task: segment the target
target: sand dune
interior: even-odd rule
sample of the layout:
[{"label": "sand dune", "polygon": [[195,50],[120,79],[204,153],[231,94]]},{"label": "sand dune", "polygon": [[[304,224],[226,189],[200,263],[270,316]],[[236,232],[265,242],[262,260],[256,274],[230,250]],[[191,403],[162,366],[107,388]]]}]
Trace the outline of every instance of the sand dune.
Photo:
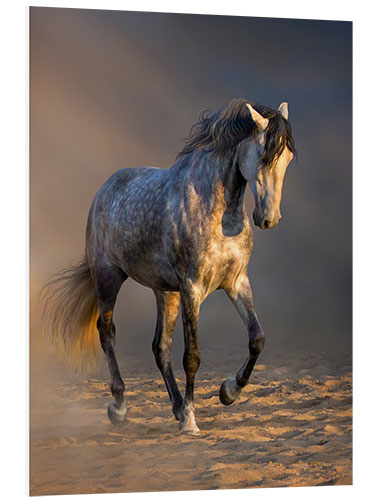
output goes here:
[{"label": "sand dune", "polygon": [[[323,361],[312,356],[296,360],[291,356],[278,363],[257,366],[250,384],[246,387],[238,401],[230,407],[224,407],[219,403],[218,390],[223,377],[208,367],[198,374],[196,389],[196,418],[201,431],[200,438],[178,434],[178,424],[172,415],[167,394],[162,380],[147,373],[141,373],[126,379],[127,397],[129,407],[128,420],[122,428],[114,428],[107,419],[106,407],[110,397],[106,375],[96,378],[68,377],[58,384],[46,382],[32,388],[32,393],[38,400],[31,412],[31,495],[235,488],[351,484],[352,480],[351,458],[352,426],[351,373],[349,367],[331,370]],[[178,377],[182,384],[183,372]]]}]

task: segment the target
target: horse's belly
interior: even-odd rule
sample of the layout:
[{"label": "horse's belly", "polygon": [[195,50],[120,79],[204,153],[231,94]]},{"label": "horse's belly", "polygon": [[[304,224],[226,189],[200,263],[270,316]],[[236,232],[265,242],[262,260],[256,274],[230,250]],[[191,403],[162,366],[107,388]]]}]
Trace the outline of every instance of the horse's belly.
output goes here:
[{"label": "horse's belly", "polygon": [[175,291],[179,291],[179,281],[175,271],[169,263],[165,255],[157,254],[158,253],[150,255],[139,255],[137,260],[134,259],[134,255],[128,256],[125,255],[122,260],[122,268],[127,275],[139,283],[154,290]]}]

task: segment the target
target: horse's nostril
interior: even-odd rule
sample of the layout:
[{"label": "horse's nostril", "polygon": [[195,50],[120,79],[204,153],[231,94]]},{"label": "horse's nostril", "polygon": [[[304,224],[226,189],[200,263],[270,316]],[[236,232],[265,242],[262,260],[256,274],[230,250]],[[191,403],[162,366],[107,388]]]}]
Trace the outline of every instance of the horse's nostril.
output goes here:
[{"label": "horse's nostril", "polygon": [[270,221],[266,219],[263,221],[263,225],[264,229],[267,229],[269,227],[270,223]]}]

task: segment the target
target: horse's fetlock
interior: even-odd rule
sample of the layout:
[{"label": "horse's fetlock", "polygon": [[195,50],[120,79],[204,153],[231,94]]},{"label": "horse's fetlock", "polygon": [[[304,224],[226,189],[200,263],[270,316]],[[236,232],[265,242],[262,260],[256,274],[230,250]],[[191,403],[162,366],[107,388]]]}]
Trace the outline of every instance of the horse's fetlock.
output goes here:
[{"label": "horse's fetlock", "polygon": [[123,395],[125,389],[125,385],[121,378],[120,380],[113,381],[111,384],[111,392],[114,397]]}]

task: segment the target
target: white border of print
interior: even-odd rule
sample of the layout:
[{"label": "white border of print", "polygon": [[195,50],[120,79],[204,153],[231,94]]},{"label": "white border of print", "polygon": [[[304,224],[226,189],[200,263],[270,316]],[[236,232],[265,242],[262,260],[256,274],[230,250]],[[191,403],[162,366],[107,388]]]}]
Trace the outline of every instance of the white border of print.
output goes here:
[{"label": "white border of print", "polygon": [[[370,284],[374,282],[373,256],[374,252],[372,221],[373,206],[374,166],[371,160],[366,164],[362,144],[371,147],[374,140],[367,125],[371,115],[365,116],[363,110],[371,105],[374,86],[374,74],[370,52],[374,45],[371,2],[350,2],[343,0],[316,0],[312,3],[308,2],[269,0],[265,2],[232,1],[220,4],[213,0],[183,0],[177,3],[170,0],[83,0],[47,1],[39,0],[35,6],[164,12],[338,20],[354,21],[354,207],[354,344],[354,486],[297,488],[206,491],[134,494],[126,494],[128,499],[162,499],[166,495],[171,499],[229,499],[234,494],[239,498],[246,498],[251,494],[252,499],[274,498],[278,500],[300,498],[301,494],[308,499],[315,497],[334,499],[368,498],[373,484],[372,450],[374,445],[373,414],[370,407],[374,393],[372,377],[366,371],[374,365],[374,329],[371,315],[374,294]],[[28,492],[28,396],[20,397],[23,391],[28,392],[28,222],[29,218],[28,185],[28,11],[30,3],[23,0],[14,0],[2,8],[0,36],[2,69],[1,88],[1,173],[2,177],[0,202],[1,224],[1,313],[2,353],[0,367],[2,409],[0,413],[2,434],[1,451],[2,455],[2,494],[6,499],[21,498]],[[103,494],[100,498],[114,499],[114,494]],[[96,499],[97,495],[84,495],[85,498]]]}]

